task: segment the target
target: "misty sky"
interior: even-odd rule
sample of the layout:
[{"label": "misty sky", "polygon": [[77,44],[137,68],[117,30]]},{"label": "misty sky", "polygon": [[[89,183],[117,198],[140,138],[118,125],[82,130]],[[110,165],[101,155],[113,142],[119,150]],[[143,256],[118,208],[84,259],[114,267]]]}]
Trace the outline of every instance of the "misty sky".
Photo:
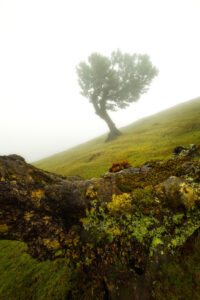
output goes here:
[{"label": "misty sky", "polygon": [[200,96],[200,44],[199,40],[200,30],[200,0],[195,0],[75,0],[71,1],[63,0],[0,0],[0,155],[16,153],[22,155],[29,161],[34,161],[81,143],[108,131],[106,123],[95,115],[93,107],[88,100],[80,95],[75,68],[80,61],[85,60],[93,52],[97,52],[107,55],[118,48],[123,52],[149,54],[152,62],[159,70],[159,74],[153,82],[148,93],[142,96],[138,103],[132,104],[128,109],[110,114],[118,127],[126,125],[140,118],[187,100]]}]

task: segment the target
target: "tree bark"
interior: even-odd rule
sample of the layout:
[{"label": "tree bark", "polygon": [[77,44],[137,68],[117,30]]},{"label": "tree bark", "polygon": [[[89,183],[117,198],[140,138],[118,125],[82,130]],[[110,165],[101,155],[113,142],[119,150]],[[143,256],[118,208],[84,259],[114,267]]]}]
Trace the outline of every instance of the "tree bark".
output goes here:
[{"label": "tree bark", "polygon": [[116,127],[114,123],[111,119],[106,110],[101,114],[101,116],[100,117],[106,122],[108,126],[110,131],[106,140],[106,142],[107,142],[111,141],[115,139],[122,134]]},{"label": "tree bark", "polygon": [[110,131],[106,140],[106,142],[108,142],[115,139],[122,134],[116,127],[113,121],[112,121],[105,108],[105,101],[103,102],[102,100],[100,108],[94,99],[93,102],[92,102],[95,109],[96,114],[107,123],[108,127]]}]

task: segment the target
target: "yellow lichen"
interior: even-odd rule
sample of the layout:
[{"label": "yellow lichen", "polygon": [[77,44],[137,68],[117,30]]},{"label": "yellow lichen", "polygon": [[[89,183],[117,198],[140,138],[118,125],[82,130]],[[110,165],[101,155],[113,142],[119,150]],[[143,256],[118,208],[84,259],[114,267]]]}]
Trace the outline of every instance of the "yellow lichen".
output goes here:
[{"label": "yellow lichen", "polygon": [[34,214],[32,211],[31,212],[27,212],[25,213],[24,218],[26,221],[30,221],[31,218]]},{"label": "yellow lichen", "polygon": [[66,235],[62,232],[59,234],[60,238],[61,243],[62,242],[66,240]]},{"label": "yellow lichen", "polygon": [[84,225],[88,224],[88,219],[86,218],[80,218],[80,222]]},{"label": "yellow lichen", "polygon": [[94,199],[97,197],[97,192],[92,184],[91,187],[90,185],[86,192],[86,196],[89,198]]},{"label": "yellow lichen", "polygon": [[8,231],[8,227],[7,224],[4,224],[0,225],[0,232],[3,233],[7,232]]},{"label": "yellow lichen", "polygon": [[40,200],[44,197],[45,193],[43,190],[39,189],[31,191],[31,199],[35,206],[38,207],[40,206]]},{"label": "yellow lichen", "polygon": [[115,216],[124,214],[125,213],[131,213],[133,209],[132,202],[131,204],[132,200],[130,194],[126,193],[124,193],[120,195],[115,195],[115,193],[112,197],[112,201],[108,203],[107,207],[111,215]]},{"label": "yellow lichen", "polygon": [[186,208],[190,209],[191,208],[195,205],[195,202],[197,199],[194,189],[189,186],[185,183],[181,183],[180,186],[180,190],[179,190],[181,194],[181,196],[183,203],[184,204]]},{"label": "yellow lichen", "polygon": [[109,228],[106,232],[112,235],[116,236],[120,236],[121,235],[121,231],[120,231],[119,227],[111,227],[113,228]]},{"label": "yellow lichen", "polygon": [[43,242],[46,247],[54,250],[58,250],[60,247],[60,242],[59,244],[58,240],[43,239]]},{"label": "yellow lichen", "polygon": [[44,222],[45,220],[45,225],[47,225],[52,218],[50,216],[47,216],[43,217]]}]

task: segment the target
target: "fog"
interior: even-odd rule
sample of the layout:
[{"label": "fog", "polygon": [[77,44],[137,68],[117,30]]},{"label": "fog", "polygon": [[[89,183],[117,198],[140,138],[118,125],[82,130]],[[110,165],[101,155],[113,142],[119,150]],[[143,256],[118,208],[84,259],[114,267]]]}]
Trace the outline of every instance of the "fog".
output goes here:
[{"label": "fog", "polygon": [[75,69],[79,62],[86,59],[93,52],[97,52],[107,55],[119,48],[123,52],[148,54],[152,62],[159,70],[159,74],[153,81],[148,92],[135,103],[125,110],[109,113],[118,127],[124,126],[138,119],[185,101],[200,96],[199,74],[200,66],[200,49],[199,36],[200,20],[199,16],[200,4],[199,0],[170,0],[166,1],[154,0],[100,0],[76,0],[72,1],[54,0],[0,0],[0,155],[15,153],[23,156],[29,161],[35,161],[91,139],[108,131],[106,123],[95,115],[93,107],[86,98],[81,96]]}]

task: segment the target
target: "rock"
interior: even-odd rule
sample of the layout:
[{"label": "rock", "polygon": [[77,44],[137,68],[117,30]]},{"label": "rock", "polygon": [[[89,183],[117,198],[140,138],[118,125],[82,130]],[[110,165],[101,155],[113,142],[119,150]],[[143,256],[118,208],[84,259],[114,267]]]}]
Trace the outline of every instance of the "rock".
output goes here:
[{"label": "rock", "polygon": [[124,173],[137,174],[140,172],[140,168],[130,167],[126,169],[120,172]]},{"label": "rock", "polygon": [[146,174],[151,170],[151,166],[147,165],[145,165],[141,167],[140,170],[141,172]]},{"label": "rock", "polygon": [[187,209],[191,209],[195,204],[196,199],[197,201],[197,195],[195,190],[191,186],[190,187],[186,181],[180,178],[173,176],[172,176],[164,182],[155,187],[156,192],[158,197],[165,199],[166,203],[173,209],[178,209],[182,207],[184,207]]},{"label": "rock", "polygon": [[184,150],[185,150],[187,149],[183,146],[179,145],[180,146],[175,147],[173,151],[173,155],[177,156]]},{"label": "rock", "polygon": [[[78,176],[67,177],[40,170],[33,166],[26,163],[24,159],[16,155],[0,156],[0,239],[6,239],[23,241],[27,244],[30,255],[40,260],[51,259],[66,255],[78,271],[77,263],[84,262],[81,270],[85,272],[83,278],[86,282],[91,282],[97,274],[99,283],[103,278],[107,298],[112,300],[129,299],[145,300],[152,299],[153,283],[157,278],[158,268],[162,260],[167,258],[169,237],[174,238],[175,224],[171,223],[174,217],[184,216],[178,226],[184,225],[185,218],[196,210],[186,211],[194,207],[198,209],[197,201],[200,197],[197,193],[200,189],[198,181],[200,168],[200,163],[188,156],[182,159],[163,161],[151,161],[137,168],[131,167],[116,173],[106,173],[102,177],[86,180]],[[95,243],[99,238],[99,223],[97,223],[98,229],[91,233],[87,230],[88,212],[94,223],[102,209],[98,222],[110,217],[107,213],[109,203],[113,198],[118,201],[112,202],[116,205],[121,197],[112,197],[127,192],[131,199],[134,210],[126,216],[128,221],[138,219],[133,228],[137,228],[133,241],[131,235],[126,239],[126,231],[120,236],[120,230],[128,228],[126,218],[120,218],[122,227],[118,229],[117,237],[114,243],[104,235],[111,228],[107,228],[108,224],[117,225],[120,219],[110,221],[111,223],[102,224],[100,242]],[[156,228],[160,228],[159,235],[162,235],[165,216],[170,222],[167,228],[168,232],[164,231],[164,236],[154,239]],[[126,263],[118,264],[123,256]],[[174,152],[179,153],[186,149],[180,148]],[[112,261],[116,255],[116,266]],[[152,228],[154,235],[148,235]],[[195,147],[191,146],[189,150],[194,151]],[[90,265],[85,263],[93,259]],[[153,249],[151,257],[149,249]],[[186,235],[192,235],[193,230]],[[72,251],[67,256],[68,250]],[[181,214],[177,212],[181,208]]]},{"label": "rock", "polygon": [[182,168],[185,169],[185,173],[187,174],[194,173],[195,172],[195,168],[193,162],[186,162],[182,164]]},{"label": "rock", "polygon": [[40,170],[33,166],[26,163],[24,159],[17,155],[10,155],[8,156],[0,156],[0,239],[10,239],[23,241],[27,243],[28,247],[28,252],[34,257],[41,259],[53,258],[56,251],[63,248],[66,236],[72,226],[80,223],[79,219],[85,215],[86,208],[90,205],[90,201],[96,197],[101,201],[109,201],[112,197],[112,193],[119,194],[121,192],[115,183],[115,178],[95,178],[90,180],[86,180],[77,176],[66,178],[63,176]]},{"label": "rock", "polygon": [[72,176],[67,176],[67,179],[66,177],[64,178],[70,181],[77,181],[86,180],[80,176],[76,175]]},{"label": "rock", "polygon": [[[65,239],[72,226],[81,224],[79,219],[85,216],[86,208],[89,208],[93,199],[98,199],[99,202],[110,202],[113,194],[129,193],[137,189],[143,190],[146,186],[152,187],[157,184],[156,189],[159,197],[163,196],[172,208],[182,206],[189,208],[193,207],[196,198],[194,189],[187,182],[180,178],[175,177],[165,180],[169,177],[176,174],[177,167],[175,162],[171,160],[163,163],[152,161],[136,168],[132,167],[115,173],[108,173],[100,178],[95,178],[88,180],[75,176],[67,177],[40,170],[25,162],[23,158],[17,155],[0,156],[0,239],[13,239],[23,241],[27,243],[29,252],[34,257],[41,259],[53,258],[58,246],[62,249],[65,242]],[[200,168],[198,161],[195,166],[195,176],[198,177],[198,171]],[[189,164],[182,168],[184,174],[186,168],[190,170],[193,167]],[[148,209],[152,208],[152,203],[149,203]],[[158,185],[161,181],[165,181],[162,184]]]},{"label": "rock", "polygon": [[181,146],[177,146],[173,151],[173,158],[182,157],[196,157],[200,156],[199,149],[200,151],[199,146],[198,148],[195,144],[191,144],[187,147]]}]

